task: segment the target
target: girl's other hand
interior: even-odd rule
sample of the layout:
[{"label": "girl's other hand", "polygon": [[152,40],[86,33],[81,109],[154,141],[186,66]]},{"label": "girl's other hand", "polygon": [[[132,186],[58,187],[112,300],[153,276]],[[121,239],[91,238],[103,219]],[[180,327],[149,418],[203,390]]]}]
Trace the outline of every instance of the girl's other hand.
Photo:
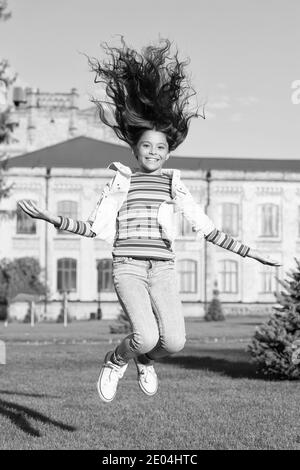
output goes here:
[{"label": "girl's other hand", "polygon": [[282,265],[277,261],[273,260],[268,256],[266,256],[255,250],[251,249],[250,250],[247,255],[249,257],[255,259],[261,263],[266,265],[273,266],[277,267]]},{"label": "girl's other hand", "polygon": [[35,202],[31,200],[30,200],[25,199],[18,202],[18,206],[27,214],[32,218],[41,219],[51,223],[59,223],[59,218],[52,215],[48,210],[39,208]]}]

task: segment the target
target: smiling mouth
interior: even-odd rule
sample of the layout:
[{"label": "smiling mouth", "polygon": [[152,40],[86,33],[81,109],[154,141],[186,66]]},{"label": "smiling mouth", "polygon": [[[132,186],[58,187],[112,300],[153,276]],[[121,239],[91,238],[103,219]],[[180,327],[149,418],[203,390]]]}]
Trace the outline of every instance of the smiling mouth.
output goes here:
[{"label": "smiling mouth", "polygon": [[146,157],[146,160],[150,162],[157,162],[161,160],[159,158],[151,157]]}]

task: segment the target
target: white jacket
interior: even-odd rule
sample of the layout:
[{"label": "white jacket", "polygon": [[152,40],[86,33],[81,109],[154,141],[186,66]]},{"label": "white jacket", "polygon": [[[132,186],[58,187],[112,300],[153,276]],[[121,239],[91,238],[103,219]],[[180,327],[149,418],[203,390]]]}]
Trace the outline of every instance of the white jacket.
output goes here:
[{"label": "white jacket", "polygon": [[[180,178],[180,170],[163,169],[161,174],[172,175],[172,180],[171,201],[165,201],[159,206],[158,215],[158,223],[161,225],[164,237],[172,242],[176,235],[176,212],[181,212],[188,221],[192,224],[193,230],[197,235],[197,237],[202,237],[209,234],[215,229],[215,225],[204,212],[200,205],[195,202],[191,194]],[[120,209],[128,194],[132,172],[131,169],[118,162],[113,162],[108,168],[115,170],[117,175],[106,185],[96,206],[88,220],[91,224],[91,230],[95,233],[97,238],[104,240],[112,245],[116,235],[116,226],[117,216]]]}]

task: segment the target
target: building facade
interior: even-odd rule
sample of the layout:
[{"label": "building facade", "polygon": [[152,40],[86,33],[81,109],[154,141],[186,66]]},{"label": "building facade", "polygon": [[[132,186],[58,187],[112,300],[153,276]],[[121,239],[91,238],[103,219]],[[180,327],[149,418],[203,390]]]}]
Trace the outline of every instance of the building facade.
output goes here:
[{"label": "building facade", "polygon": [[[263,172],[244,173],[231,171],[212,171],[209,184],[203,171],[193,172],[186,170],[181,175],[196,199],[209,214],[216,226],[252,247],[282,263],[281,268],[271,268],[248,258],[242,258],[228,251],[203,241],[197,241],[188,223],[178,215],[178,234],[175,244],[178,284],[186,316],[203,316],[205,302],[211,301],[213,289],[216,283],[226,312],[240,314],[252,313],[257,314],[269,312],[275,301],[274,293],[280,289],[276,277],[282,278],[287,270],[295,266],[294,257],[300,257],[300,174],[267,174]],[[104,318],[114,317],[120,312],[113,287],[111,273],[111,248],[104,242],[98,239],[91,239],[59,231],[53,226],[29,217],[18,209],[15,218],[1,221],[1,234],[0,257],[12,258],[30,256],[37,258],[44,269],[45,279],[50,289],[50,295],[46,303],[40,305],[39,316],[52,320],[59,314],[64,290],[68,292],[70,314],[77,318],[88,318],[100,308]],[[53,168],[48,179],[44,168],[11,168],[7,174],[7,182],[15,184],[10,198],[2,202],[2,209],[15,210],[19,199],[32,199],[43,207],[47,206],[51,212],[79,219],[86,220],[93,208],[105,183],[112,177],[112,171],[104,169]]]},{"label": "building facade", "polygon": [[[111,248],[99,239],[91,239],[56,230],[53,226],[29,217],[17,208],[17,202],[22,199],[31,199],[52,212],[78,219],[86,220],[93,208],[105,183],[112,177],[113,172],[106,169],[109,147],[100,147],[100,139],[111,142],[112,155],[125,147],[115,146],[112,134],[100,126],[94,110],[77,110],[75,89],[69,94],[42,94],[28,90],[26,103],[17,110],[20,124],[15,133],[19,144],[2,145],[2,155],[9,155],[10,162],[19,154],[17,166],[11,165],[6,174],[6,182],[14,185],[9,198],[0,202],[2,210],[17,211],[13,219],[0,219],[1,233],[0,258],[34,257],[39,260],[50,292],[48,298],[37,304],[38,317],[55,321],[61,310],[63,295],[67,292],[70,315],[77,318],[91,318],[101,311],[103,318],[115,318],[120,312],[113,286],[111,272],[112,267]],[[211,300],[213,288],[217,285],[226,314],[259,314],[271,312],[275,301],[274,292],[281,290],[277,278],[282,279],[287,271],[295,266],[294,258],[300,258],[300,170],[283,161],[280,169],[272,170],[272,161],[264,168],[259,160],[244,165],[242,171],[237,159],[221,166],[216,159],[210,159],[209,177],[201,162],[195,166],[196,158],[174,157],[168,161],[170,167],[183,168],[182,177],[195,198],[213,220],[216,226],[257,250],[277,260],[283,265],[279,268],[268,267],[248,258],[242,258],[228,251],[205,242],[196,240],[189,224],[178,214],[178,234],[174,245],[179,289],[186,316],[203,316],[207,303]],[[85,165],[94,138],[99,139],[99,153],[97,150],[92,164]],[[79,155],[74,155],[75,163],[67,159],[68,145],[76,145],[69,153],[78,147]],[[58,168],[51,157],[61,149],[61,162]],[[37,151],[46,147],[48,151],[45,164],[39,165],[44,154]],[[21,164],[31,154],[34,163]],[[21,314],[16,307],[12,314],[19,318]],[[90,136],[76,141],[75,135]],[[124,159],[130,159],[127,153]]]}]

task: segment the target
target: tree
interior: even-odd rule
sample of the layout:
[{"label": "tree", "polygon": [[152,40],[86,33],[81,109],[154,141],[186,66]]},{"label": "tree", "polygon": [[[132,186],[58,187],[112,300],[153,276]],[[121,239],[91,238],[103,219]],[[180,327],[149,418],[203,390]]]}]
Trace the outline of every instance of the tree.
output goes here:
[{"label": "tree", "polygon": [[[7,103],[7,92],[9,88],[16,80],[16,75],[11,76],[9,72],[9,63],[5,58],[0,61],[0,145],[4,143],[8,144],[17,140],[12,137],[12,135],[15,123],[13,121],[11,113],[12,108]],[[4,177],[5,164],[2,158],[6,156],[0,152],[0,200],[9,196],[9,193],[12,187],[5,184]],[[11,17],[11,13],[7,11],[7,0],[0,0],[0,20],[6,20]],[[4,215],[12,216],[15,214],[10,214],[6,211],[0,211],[0,216]]]},{"label": "tree", "polygon": [[260,372],[270,377],[282,379],[300,379],[300,369],[299,365],[292,361],[292,356],[295,350],[295,346],[300,341],[300,261],[295,259],[297,267],[296,270],[287,273],[287,279],[283,281],[277,280],[285,289],[278,294],[275,294],[278,304],[274,308],[274,312],[266,323],[265,323],[257,329],[249,346],[249,351]]},{"label": "tree", "polygon": [[218,297],[219,296],[219,292],[217,288],[217,282],[214,283],[215,287],[213,291],[213,297],[209,305],[208,310],[204,317],[205,321],[224,321],[225,317],[222,310],[222,306],[220,301]]},{"label": "tree", "polygon": [[47,290],[46,286],[40,281],[41,273],[41,268],[38,260],[30,257],[24,257],[13,260],[4,259],[0,260],[0,304],[8,306],[13,298],[20,293],[24,294],[45,295]]},{"label": "tree", "polygon": [[4,20],[4,21],[10,18],[11,16],[11,12],[7,11],[7,8],[8,4],[7,0],[0,0],[0,20]]}]

